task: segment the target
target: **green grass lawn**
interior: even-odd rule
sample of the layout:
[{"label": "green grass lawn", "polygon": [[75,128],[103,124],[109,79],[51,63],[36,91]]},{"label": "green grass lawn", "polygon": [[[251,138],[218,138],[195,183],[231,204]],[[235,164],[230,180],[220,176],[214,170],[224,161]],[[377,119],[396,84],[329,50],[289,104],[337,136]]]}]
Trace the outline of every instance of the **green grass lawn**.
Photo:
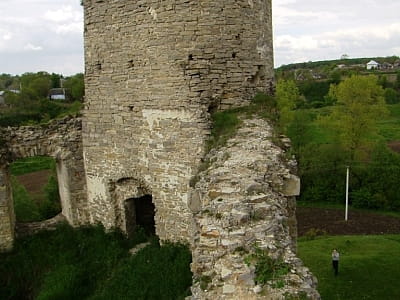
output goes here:
[{"label": "green grass lawn", "polygon": [[21,159],[18,160],[12,163],[10,167],[10,171],[12,175],[17,176],[25,174],[42,170],[50,169],[54,169],[55,167],[55,162],[54,158],[45,156],[36,156],[34,157],[29,157]]},{"label": "green grass lawn", "polygon": [[387,107],[389,111],[389,115],[378,123],[380,133],[387,141],[400,140],[400,104],[396,104],[392,105],[387,105]]},{"label": "green grass lawn", "polygon": [[[353,300],[366,299],[383,300],[400,299],[400,289],[398,285],[400,277],[400,235],[385,235],[381,236],[346,236],[324,237],[313,240],[308,240],[300,239],[298,243],[298,253],[305,265],[309,267],[314,274],[318,279],[318,289],[323,300],[335,299],[336,300]],[[337,248],[341,256],[339,267],[339,275],[335,278],[331,263],[331,252],[333,248]]]}]

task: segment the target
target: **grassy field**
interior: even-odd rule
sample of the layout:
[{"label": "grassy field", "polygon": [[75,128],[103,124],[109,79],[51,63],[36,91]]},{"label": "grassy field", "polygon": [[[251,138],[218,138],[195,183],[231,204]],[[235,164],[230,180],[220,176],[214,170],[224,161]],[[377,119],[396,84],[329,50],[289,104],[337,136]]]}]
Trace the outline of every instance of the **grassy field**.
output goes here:
[{"label": "grassy field", "polygon": [[17,176],[37,171],[49,169],[54,169],[55,167],[55,162],[54,158],[49,157],[45,156],[36,156],[34,157],[29,157],[21,159],[18,160],[12,163],[10,167],[10,171],[12,175]]},{"label": "grassy field", "polygon": [[[400,277],[400,235],[385,235],[381,236],[346,236],[324,237],[313,240],[308,240],[300,239],[298,243],[298,254],[303,261],[311,270],[318,279],[318,289],[323,300],[357,300],[364,299],[383,300],[400,299],[400,290],[398,287],[398,281]],[[333,248],[337,248],[341,256],[339,267],[339,274],[336,278],[333,273],[330,254]]]},{"label": "grassy field", "polygon": [[395,141],[393,140],[399,141],[400,139],[400,104],[395,104],[393,105],[389,105],[387,106],[389,111],[389,116],[382,120],[378,123],[379,129],[380,134],[388,141]]},{"label": "grassy field", "polygon": [[[45,220],[58,214],[61,210],[58,188],[57,178],[55,172],[55,161],[53,158],[44,156],[37,156],[17,160],[10,165],[10,171],[12,175],[12,186],[15,214],[18,222],[32,222]],[[30,186],[35,185],[38,192],[34,193],[26,189],[24,185],[19,180],[17,176],[24,175],[24,174],[34,173],[29,178]],[[34,172],[42,170],[51,170],[52,175],[48,177],[48,183],[40,182]]]}]

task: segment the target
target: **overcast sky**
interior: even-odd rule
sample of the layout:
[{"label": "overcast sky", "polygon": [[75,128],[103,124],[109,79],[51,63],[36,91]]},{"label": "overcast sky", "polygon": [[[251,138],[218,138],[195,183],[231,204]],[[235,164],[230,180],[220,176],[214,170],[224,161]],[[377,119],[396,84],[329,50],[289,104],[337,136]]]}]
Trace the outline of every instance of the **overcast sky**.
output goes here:
[{"label": "overcast sky", "polygon": [[[321,0],[273,0],[275,66],[296,62],[313,61],[339,58],[343,54],[347,54],[351,58],[360,57],[400,55],[400,0],[337,0],[333,1]],[[0,73],[20,74],[26,72],[46,71],[70,75],[83,71],[83,14],[80,0],[0,0]]]}]

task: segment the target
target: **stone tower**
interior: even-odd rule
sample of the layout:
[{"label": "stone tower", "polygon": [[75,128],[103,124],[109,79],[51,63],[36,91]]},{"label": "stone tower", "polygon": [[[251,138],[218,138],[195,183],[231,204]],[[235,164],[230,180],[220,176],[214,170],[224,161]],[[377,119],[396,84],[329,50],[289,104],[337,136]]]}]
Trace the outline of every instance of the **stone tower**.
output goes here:
[{"label": "stone tower", "polygon": [[204,144],[210,132],[209,112],[245,104],[259,91],[270,93],[273,85],[273,62],[271,8],[271,0],[136,0],[84,0],[85,14],[85,71],[86,99],[83,126],[83,140],[90,222],[102,222],[107,227],[119,227],[128,232],[137,221],[138,208],[140,201],[152,201],[155,209],[155,230],[160,239],[179,240],[190,240],[193,235],[193,215],[189,208],[192,195],[189,181],[196,173],[204,152]]}]

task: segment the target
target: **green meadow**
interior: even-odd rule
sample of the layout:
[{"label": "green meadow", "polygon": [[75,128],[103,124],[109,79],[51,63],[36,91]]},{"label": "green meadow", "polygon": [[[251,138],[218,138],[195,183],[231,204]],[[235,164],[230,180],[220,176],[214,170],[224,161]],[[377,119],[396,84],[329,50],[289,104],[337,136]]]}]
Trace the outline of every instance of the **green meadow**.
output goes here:
[{"label": "green meadow", "polygon": [[[400,299],[400,290],[398,283],[400,276],[400,235],[384,235],[380,236],[370,235],[363,236],[336,236],[322,237],[312,240],[300,239],[298,243],[298,255],[318,279],[318,289],[323,300],[358,300],[362,299],[385,300]],[[331,263],[331,252],[333,248],[337,248],[340,253],[339,275],[335,278]]]}]

